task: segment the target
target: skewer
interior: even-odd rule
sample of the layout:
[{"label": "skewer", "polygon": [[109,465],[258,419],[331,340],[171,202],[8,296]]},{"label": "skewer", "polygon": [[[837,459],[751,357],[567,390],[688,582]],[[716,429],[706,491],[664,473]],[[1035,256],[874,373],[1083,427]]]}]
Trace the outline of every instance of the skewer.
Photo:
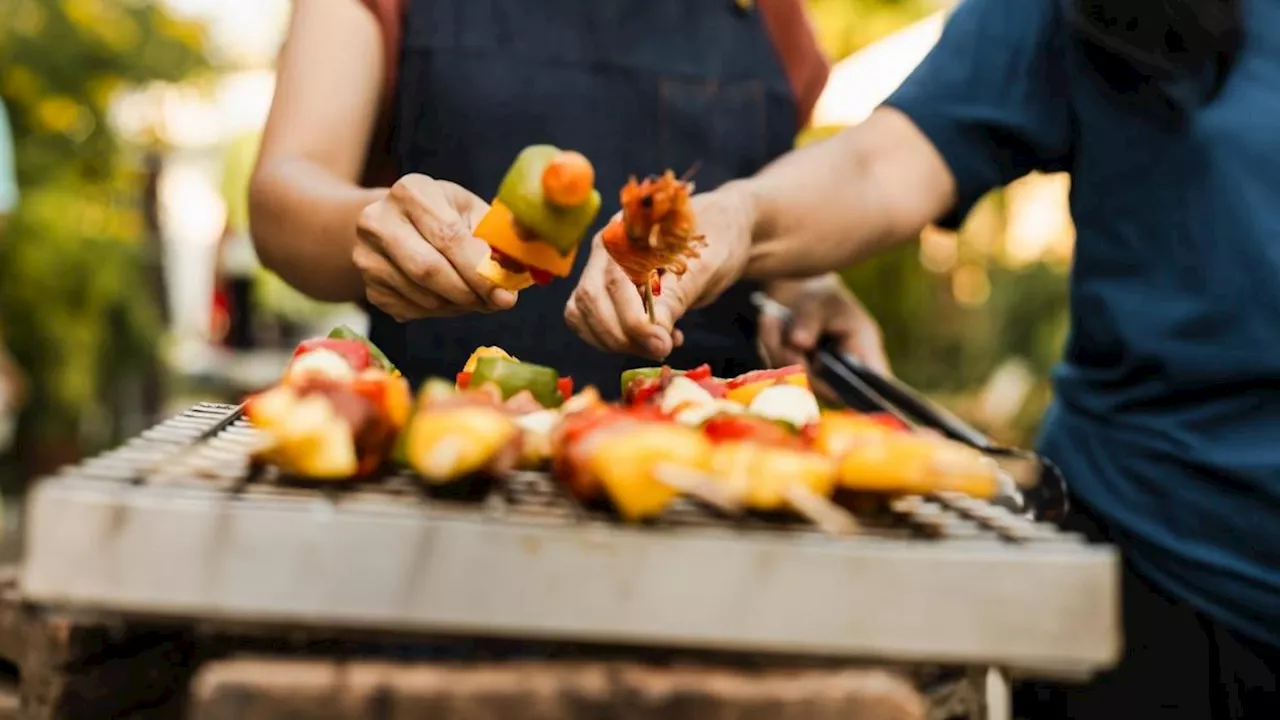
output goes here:
[{"label": "skewer", "polygon": [[680,466],[667,463],[656,466],[653,471],[654,479],[674,490],[704,502],[728,514],[737,515],[743,511],[743,498],[738,494],[733,492],[723,484],[704,474]]},{"label": "skewer", "polygon": [[801,483],[795,482],[790,484],[784,489],[783,494],[791,508],[811,522],[824,532],[833,535],[854,535],[860,530],[859,524],[852,514],[829,499],[814,492]]},{"label": "skewer", "polygon": [[656,322],[654,303],[654,299],[652,287],[652,282],[648,281],[644,285],[642,296],[642,300],[650,323],[652,324]]}]

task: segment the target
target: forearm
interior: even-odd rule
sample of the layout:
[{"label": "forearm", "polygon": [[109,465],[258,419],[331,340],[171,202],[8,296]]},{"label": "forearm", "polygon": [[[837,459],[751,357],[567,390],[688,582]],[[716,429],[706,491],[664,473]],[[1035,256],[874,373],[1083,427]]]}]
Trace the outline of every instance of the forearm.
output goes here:
[{"label": "forearm", "polygon": [[925,225],[943,213],[954,201],[954,181],[941,158],[910,121],[895,111],[879,111],[863,124],[824,141],[788,154],[749,179],[734,183],[734,191],[743,193],[752,218],[753,243],[745,275],[761,279],[810,277],[848,266],[896,243],[915,238]]},{"label": "forearm", "polygon": [[253,179],[250,196],[250,210],[255,246],[262,263],[298,290],[318,300],[337,302],[357,301],[364,298],[364,284],[350,257],[356,241],[356,226],[361,210],[385,196],[386,189],[366,189],[336,177],[316,164],[299,157],[263,158]]}]

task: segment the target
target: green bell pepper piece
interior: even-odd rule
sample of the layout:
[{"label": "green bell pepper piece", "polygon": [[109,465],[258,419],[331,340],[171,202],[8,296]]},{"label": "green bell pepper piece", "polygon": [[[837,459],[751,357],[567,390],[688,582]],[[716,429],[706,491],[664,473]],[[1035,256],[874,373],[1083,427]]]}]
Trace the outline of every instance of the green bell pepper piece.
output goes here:
[{"label": "green bell pepper piece", "polygon": [[328,335],[329,339],[356,340],[362,342],[368,349],[373,360],[385,371],[398,373],[398,370],[385,354],[367,338],[346,325],[338,325]]},{"label": "green bell pepper piece", "polygon": [[556,408],[564,402],[558,386],[559,376],[555,370],[547,367],[496,357],[482,357],[477,360],[475,368],[468,385],[469,388],[478,388],[489,383],[495,384],[500,390],[504,400],[524,390],[528,390],[539,403],[548,408]]},{"label": "green bell pepper piece", "polygon": [[444,379],[432,377],[424,381],[418,392],[413,410],[405,426],[400,433],[392,452],[392,459],[395,464],[402,466],[409,466],[406,446],[410,431],[420,408],[431,401],[451,396],[457,393],[455,385]]},{"label": "green bell pepper piece", "polygon": [[545,199],[542,187],[542,175],[551,161],[561,150],[553,145],[534,145],[526,148],[519,154],[501,183],[496,198],[510,209],[518,225],[555,249],[561,256],[567,256],[577,247],[595,219],[601,204],[601,195],[594,189],[586,202],[571,208],[559,208]]},{"label": "green bell pepper piece", "polygon": [[[633,382],[639,379],[655,379],[660,376],[663,367],[645,367],[643,368],[636,368],[623,371],[620,379],[621,391],[624,396],[628,389]],[[680,371],[672,371],[676,374],[681,374]]]}]

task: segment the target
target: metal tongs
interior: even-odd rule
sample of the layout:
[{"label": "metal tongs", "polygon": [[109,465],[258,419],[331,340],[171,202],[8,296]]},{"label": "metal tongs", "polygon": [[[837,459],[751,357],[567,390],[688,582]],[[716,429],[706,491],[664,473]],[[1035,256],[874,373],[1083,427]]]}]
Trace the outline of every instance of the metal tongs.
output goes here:
[{"label": "metal tongs", "polygon": [[[870,369],[858,359],[840,350],[831,338],[823,338],[809,358],[810,372],[830,388],[846,407],[862,412],[877,412],[891,415],[912,429],[929,428],[952,440],[976,449],[996,462],[1015,490],[996,498],[994,502],[1038,520],[1057,521],[1065,515],[1068,505],[1065,478],[1051,461],[1031,451],[1001,446],[962,420],[925,398],[922,394],[896,379],[882,375]],[[783,321],[785,335],[791,319],[791,311],[762,292],[752,294],[752,301],[762,313],[769,313]]]}]

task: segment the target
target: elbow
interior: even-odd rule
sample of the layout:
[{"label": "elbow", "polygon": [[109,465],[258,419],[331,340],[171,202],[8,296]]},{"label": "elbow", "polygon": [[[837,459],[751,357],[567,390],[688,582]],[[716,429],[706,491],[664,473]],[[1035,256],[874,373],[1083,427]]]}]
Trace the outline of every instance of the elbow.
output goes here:
[{"label": "elbow", "polygon": [[274,273],[279,274],[278,260],[280,253],[275,252],[275,244],[273,240],[279,236],[273,220],[278,214],[276,210],[276,200],[272,195],[268,169],[260,164],[253,173],[250,180],[248,199],[249,218],[252,241],[259,259],[263,266]]}]

